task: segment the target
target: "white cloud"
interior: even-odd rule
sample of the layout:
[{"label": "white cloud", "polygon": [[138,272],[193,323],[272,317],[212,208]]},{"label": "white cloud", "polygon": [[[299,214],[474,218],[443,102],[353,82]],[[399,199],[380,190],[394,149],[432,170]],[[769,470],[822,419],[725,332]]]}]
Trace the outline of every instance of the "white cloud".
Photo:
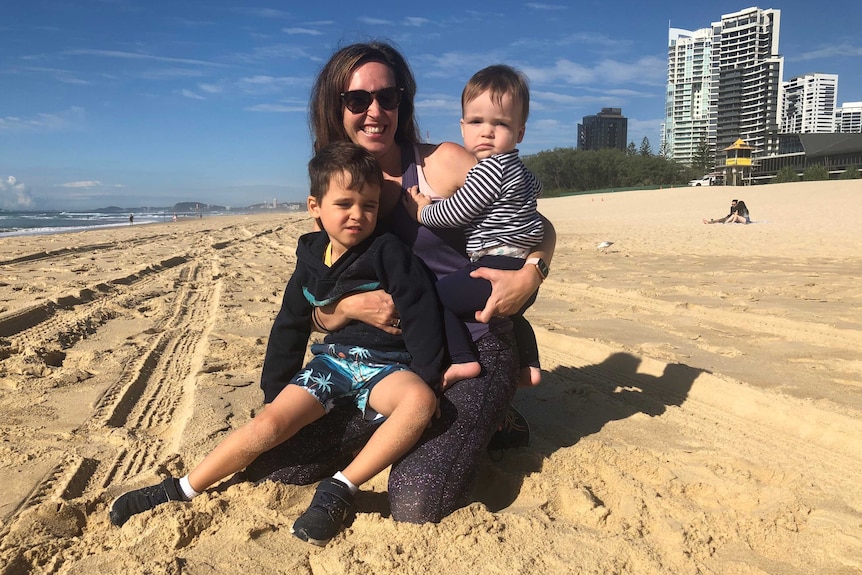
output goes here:
[{"label": "white cloud", "polygon": [[549,4],[541,3],[527,3],[526,6],[535,10],[552,11],[565,10],[569,8],[564,5]]},{"label": "white cloud", "polygon": [[211,94],[217,94],[223,92],[223,87],[218,85],[212,84],[206,84],[202,83],[198,84],[198,88],[202,91]]},{"label": "white cloud", "polygon": [[318,36],[324,33],[320,31],[315,29],[308,28],[293,27],[289,28],[284,28],[282,31],[290,35],[303,35]]},{"label": "white cloud", "polygon": [[206,98],[190,90],[186,89],[182,89],[180,93],[183,96],[190,99],[201,100],[205,100]]},{"label": "white cloud", "polygon": [[263,95],[275,93],[283,91],[288,88],[300,86],[305,87],[308,83],[307,79],[291,77],[283,77],[264,75],[259,75],[241,78],[237,83],[238,87],[244,94],[253,95]]},{"label": "white cloud", "polygon": [[855,57],[862,56],[862,47],[850,45],[846,43],[841,43],[833,45],[827,46],[791,57],[785,56],[785,59],[791,61],[804,61],[818,59],[845,57]]},{"label": "white cloud", "polygon": [[68,50],[64,54],[76,56],[92,56],[136,60],[140,60],[183,64],[210,67],[225,67],[225,64],[194,59],[169,57],[138,53],[110,50],[89,49]]},{"label": "white cloud", "polygon": [[392,26],[395,24],[391,21],[382,19],[367,17],[361,17],[357,19],[363,23],[370,25]]},{"label": "white cloud", "polygon": [[298,112],[306,113],[308,110],[306,105],[292,105],[270,104],[259,104],[245,108],[245,110],[255,112],[273,112],[277,113]]},{"label": "white cloud", "polygon": [[0,207],[7,209],[25,209],[30,207],[32,203],[28,188],[23,182],[19,182],[14,176],[9,176],[5,179],[0,181]]},{"label": "white cloud", "polygon": [[87,188],[101,187],[103,184],[99,181],[77,181],[75,182],[70,182],[59,184],[59,187],[79,189],[78,188]]},{"label": "white cloud", "polygon": [[420,27],[431,23],[432,21],[426,18],[418,17],[406,17],[405,20],[406,25],[413,27]]},{"label": "white cloud", "polygon": [[72,107],[67,110],[56,113],[40,113],[28,118],[13,116],[0,117],[0,132],[7,131],[56,131],[72,129],[83,122],[84,114],[84,109],[79,107]]},{"label": "white cloud", "polygon": [[664,85],[666,77],[666,60],[651,56],[645,56],[635,61],[625,62],[609,59],[605,59],[590,67],[567,59],[558,59],[551,67],[526,67],[522,69],[532,83],[547,84],[562,82],[573,85],[608,84],[620,85],[633,83],[651,85]]}]

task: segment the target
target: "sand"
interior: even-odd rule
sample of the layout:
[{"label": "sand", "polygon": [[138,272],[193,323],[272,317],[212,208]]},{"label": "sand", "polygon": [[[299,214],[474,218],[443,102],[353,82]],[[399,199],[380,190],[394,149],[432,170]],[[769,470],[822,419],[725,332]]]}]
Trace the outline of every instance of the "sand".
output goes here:
[{"label": "sand", "polygon": [[[189,504],[169,504],[114,528],[107,519],[107,504],[122,491],[188,470],[231,429],[245,423],[260,407],[259,375],[268,331],[293,264],[295,240],[309,227],[305,216],[263,215],[213,218],[58,235],[0,240],[0,573],[389,574],[526,573],[747,574],[862,574],[862,181],[731,188],[679,188],[541,200],[540,209],[555,223],[559,241],[551,272],[529,317],[537,329],[545,373],[541,387],[519,391],[515,402],[532,423],[532,445],[483,462],[474,502],[435,525],[396,524],[388,514],[385,472],[363,487],[354,521],[324,549],[308,545],[289,535],[289,526],[310,500],[314,487],[242,484],[214,489]],[[756,224],[704,226],[700,219],[724,215],[733,196],[746,200]]]}]

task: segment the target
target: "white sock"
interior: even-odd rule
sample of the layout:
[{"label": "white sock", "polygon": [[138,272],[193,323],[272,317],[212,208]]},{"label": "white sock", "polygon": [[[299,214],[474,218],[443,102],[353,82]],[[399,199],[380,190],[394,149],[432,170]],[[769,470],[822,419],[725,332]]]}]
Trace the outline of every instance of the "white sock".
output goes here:
[{"label": "white sock", "polygon": [[196,496],[200,494],[191,487],[188,474],[179,480],[180,489],[187,500],[190,500]]},{"label": "white sock", "polygon": [[351,494],[355,495],[358,491],[358,486],[354,485],[350,480],[345,477],[341,471],[334,473],[333,478],[338,480],[345,484],[350,490]]}]

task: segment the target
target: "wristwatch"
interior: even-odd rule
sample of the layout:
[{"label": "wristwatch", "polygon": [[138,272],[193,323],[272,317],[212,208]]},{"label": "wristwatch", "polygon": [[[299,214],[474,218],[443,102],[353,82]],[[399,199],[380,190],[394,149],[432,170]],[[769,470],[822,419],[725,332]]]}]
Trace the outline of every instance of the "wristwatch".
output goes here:
[{"label": "wristwatch", "polygon": [[543,280],[547,278],[549,274],[549,268],[542,258],[530,258],[525,261],[525,264],[530,264],[534,265],[539,274]]}]

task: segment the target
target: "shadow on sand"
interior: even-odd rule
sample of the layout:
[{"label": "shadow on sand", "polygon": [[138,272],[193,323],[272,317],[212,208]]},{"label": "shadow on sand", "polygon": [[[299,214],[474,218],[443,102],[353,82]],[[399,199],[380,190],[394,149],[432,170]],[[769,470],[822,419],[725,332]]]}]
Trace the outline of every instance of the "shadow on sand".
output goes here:
[{"label": "shadow on sand", "polygon": [[499,462],[484,467],[474,494],[476,500],[482,502],[492,511],[498,511],[511,505],[519,494],[523,480],[528,474],[540,471],[545,460],[558,450],[575,445],[580,439],[599,432],[608,422],[625,419],[639,413],[654,417],[662,415],[669,406],[679,406],[684,403],[695,379],[705,371],[682,364],[667,364],[660,376],[637,372],[643,361],[634,355],[618,352],[611,355],[601,363],[579,367],[560,366],[543,374],[543,383],[535,388],[519,390],[515,398],[516,405],[531,424],[531,443],[529,447],[505,452]]}]

